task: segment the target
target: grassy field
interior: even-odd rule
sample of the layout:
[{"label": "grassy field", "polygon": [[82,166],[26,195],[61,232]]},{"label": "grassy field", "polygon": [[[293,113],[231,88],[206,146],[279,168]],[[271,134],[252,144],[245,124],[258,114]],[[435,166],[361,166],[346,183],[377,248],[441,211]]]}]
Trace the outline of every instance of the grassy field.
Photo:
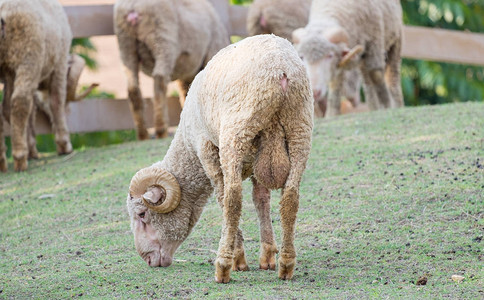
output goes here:
[{"label": "grassy field", "polygon": [[[245,248],[251,271],[233,273],[231,282],[225,286],[214,283],[214,260],[221,229],[221,212],[212,197],[197,226],[176,254],[174,264],[168,268],[149,268],[136,253],[125,206],[129,181],[137,170],[163,158],[171,140],[155,140],[82,150],[63,158],[50,153],[31,163],[26,173],[13,174],[11,163],[9,173],[0,175],[0,298],[45,298],[54,299],[72,297],[103,298],[217,298],[304,299],[314,298],[355,299],[375,298],[402,299],[444,298],[459,299],[483,299],[484,293],[484,102],[414,108],[346,116],[330,120],[316,120],[312,152],[301,188],[301,200],[297,229],[298,266],[293,281],[281,282],[275,272],[258,270],[259,237],[256,214],[250,196],[250,183],[244,182],[244,210],[241,223],[246,239]],[[272,205],[275,230],[280,243],[278,207],[279,193],[274,192]],[[461,275],[466,278],[460,283],[452,281],[451,275]],[[415,284],[420,277],[428,278],[425,286]]]}]

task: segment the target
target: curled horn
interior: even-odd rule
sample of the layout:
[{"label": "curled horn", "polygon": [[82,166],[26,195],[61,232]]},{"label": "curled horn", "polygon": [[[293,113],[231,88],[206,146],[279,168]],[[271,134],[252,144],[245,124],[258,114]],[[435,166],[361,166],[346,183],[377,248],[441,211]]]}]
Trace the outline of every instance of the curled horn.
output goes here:
[{"label": "curled horn", "polygon": [[[175,177],[171,173],[156,167],[151,166],[140,170],[135,174],[130,183],[129,192],[132,197],[138,198],[142,198],[145,205],[154,212],[161,213],[167,213],[172,211],[179,205],[181,197],[181,192],[180,187]],[[153,193],[147,190],[151,187],[155,187],[161,189],[161,195],[160,199],[153,199]]]},{"label": "curled horn", "polygon": [[79,101],[85,98],[95,87],[100,85],[96,83],[91,84],[86,90],[78,94],[76,92],[79,80],[84,67],[85,67],[85,63],[84,59],[80,56],[76,54],[70,54],[68,64],[67,92],[66,97],[67,101]]},{"label": "curled horn", "polygon": [[358,45],[353,48],[345,55],[343,57],[341,61],[339,62],[338,67],[343,67],[356,55],[357,55],[363,51],[363,46],[359,45]]}]

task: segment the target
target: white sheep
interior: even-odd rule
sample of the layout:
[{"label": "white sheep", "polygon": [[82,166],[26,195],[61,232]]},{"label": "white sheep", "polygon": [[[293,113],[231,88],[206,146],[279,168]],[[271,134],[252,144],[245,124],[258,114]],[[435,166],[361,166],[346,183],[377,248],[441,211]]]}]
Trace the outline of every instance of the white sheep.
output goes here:
[{"label": "white sheep", "polygon": [[[249,6],[247,20],[247,29],[250,36],[267,33],[271,33],[287,39],[291,41],[293,31],[301,27],[306,26],[308,22],[311,4],[311,0],[256,0]],[[361,86],[361,80],[357,70],[349,70],[345,75],[342,96],[350,102],[343,107],[350,106],[355,107],[360,105],[360,99],[359,95]],[[320,117],[324,116],[327,106],[327,100],[325,95],[315,95],[315,116]]]},{"label": "white sheep", "polygon": [[154,111],[155,129],[157,137],[167,137],[167,123],[166,86],[170,81],[178,79],[183,82],[179,86],[184,89],[180,96],[182,107],[185,97],[186,89],[195,76],[206,64],[217,51],[229,44],[228,35],[219,17],[210,3],[206,0],[186,0],[182,1],[168,0],[118,0],[114,7],[114,27],[118,40],[121,57],[125,67],[128,83],[128,95],[139,140],[148,138],[143,112],[143,103],[139,85],[138,74],[140,70],[154,79]]},{"label": "white sheep", "polygon": [[215,188],[217,199],[223,210],[223,228],[216,263],[216,281],[226,283],[230,278],[230,270],[248,270],[244,252],[242,231],[238,228],[242,202],[242,181],[250,176],[254,185],[253,198],[260,222],[261,252],[259,261],[261,269],[275,269],[275,256],[278,251],[275,241],[270,216],[270,189],[282,189],[280,208],[283,235],[281,252],[279,256],[279,278],[292,279],[296,254],[294,245],[295,221],[299,203],[299,188],[302,175],[310,152],[313,121],[313,99],[306,71],[294,48],[287,40],[271,35],[261,35],[245,39],[220,51],[196,77],[191,86],[176,134],[163,160],[137,172],[131,181],[127,203],[137,251],[150,266],[170,266],[175,250],[187,237],[198,220],[209,197]]},{"label": "white sheep", "polygon": [[364,82],[364,89],[369,108],[373,110],[383,108],[403,106],[403,100],[400,81],[400,73],[402,34],[402,12],[399,0],[342,0],[338,1],[326,0],[313,0],[311,8],[309,23],[305,28],[298,29],[293,32],[293,39],[300,55],[306,64],[315,96],[324,95],[328,90],[328,115],[333,116],[339,114],[341,96],[344,80],[344,71],[359,66]]},{"label": "white sheep", "polygon": [[[72,36],[65,12],[57,0],[0,0],[0,80],[4,82],[4,98],[2,110],[2,114],[6,121],[11,121],[12,153],[14,160],[14,170],[19,171],[26,170],[28,165],[28,157],[36,155],[35,146],[29,153],[28,130],[29,117],[31,118],[35,92],[39,89],[48,90],[50,95],[50,109],[52,113],[58,154],[66,154],[72,151],[65,115],[65,108],[69,52]],[[0,131],[0,170],[6,171],[7,167],[5,156],[5,145],[2,131]]]}]

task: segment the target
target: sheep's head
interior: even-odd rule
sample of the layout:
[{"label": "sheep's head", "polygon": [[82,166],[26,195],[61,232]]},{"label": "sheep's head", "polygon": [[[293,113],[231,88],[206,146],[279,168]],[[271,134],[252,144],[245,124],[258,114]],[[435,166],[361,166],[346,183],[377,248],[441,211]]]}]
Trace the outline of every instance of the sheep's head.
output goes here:
[{"label": "sheep's head", "polygon": [[175,177],[170,173],[155,166],[151,166],[138,171],[132,179],[130,184],[127,205],[131,221],[131,226],[134,236],[136,250],[143,259],[147,262],[149,266],[159,266],[166,267],[171,265],[174,253],[186,237],[189,231],[188,216],[184,213],[182,209],[177,210],[181,197],[181,192],[180,187]]},{"label": "sheep's head", "polygon": [[326,94],[332,79],[336,77],[338,73],[355,66],[358,59],[358,54],[363,51],[363,47],[358,45],[351,49],[348,48],[348,36],[345,30],[338,28],[332,28],[323,31],[318,29],[301,28],[294,31],[292,36],[293,42],[297,50],[307,69],[313,91],[314,97],[316,101],[321,100]]}]

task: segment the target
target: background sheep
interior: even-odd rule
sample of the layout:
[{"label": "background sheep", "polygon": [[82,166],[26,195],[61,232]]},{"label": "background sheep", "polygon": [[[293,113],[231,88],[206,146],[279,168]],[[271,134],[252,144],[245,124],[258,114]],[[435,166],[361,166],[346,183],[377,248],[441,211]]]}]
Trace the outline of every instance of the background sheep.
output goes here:
[{"label": "background sheep", "polygon": [[[31,113],[30,116],[28,128],[28,136],[29,158],[38,158],[36,146],[35,120],[37,109],[38,109],[45,114],[53,127],[55,124],[54,118],[50,106],[50,101],[49,90],[45,89],[39,89],[34,95],[34,100],[35,104]],[[99,84],[92,84],[86,89],[80,93],[76,94],[77,87],[82,71],[85,66],[85,62],[83,58],[76,54],[70,54],[68,63],[66,100],[65,105],[67,111],[69,102],[81,101]]]},{"label": "background sheep", "polygon": [[[12,149],[15,171],[21,171],[27,169],[29,152],[27,141],[27,128],[33,105],[34,94],[39,88],[48,90],[50,94],[50,109],[52,113],[57,150],[59,154],[71,153],[72,149],[65,117],[66,81],[67,77],[69,50],[72,36],[65,12],[60,4],[54,0],[0,0],[0,15],[1,23],[0,46],[0,78],[4,83],[3,117],[11,123]],[[4,143],[3,132],[0,132],[0,149],[2,153],[0,161],[0,169],[4,171],[7,169],[4,152],[6,148]]]},{"label": "background sheep", "polygon": [[228,35],[219,17],[210,3],[205,0],[177,1],[173,0],[118,0],[114,7],[114,22],[115,32],[117,36],[122,60],[125,66],[128,82],[128,95],[139,139],[146,139],[148,136],[143,115],[143,103],[138,78],[139,68],[154,79],[154,114],[156,137],[167,137],[167,129],[166,87],[169,81],[177,79],[183,81],[179,85],[183,90],[180,96],[182,108],[187,86],[217,51],[229,43]]},{"label": "background sheep", "polygon": [[314,0],[312,4],[309,23],[305,28],[294,31],[293,38],[297,44],[297,49],[307,66],[315,96],[326,93],[329,87],[328,101],[329,103],[327,115],[339,115],[342,86],[344,81],[344,70],[354,68],[359,65],[364,81],[364,91],[370,109],[374,109],[403,106],[403,100],[400,82],[401,45],[402,31],[402,12],[399,0],[363,0],[359,1],[345,0],[338,1],[324,0]]},{"label": "background sheep", "polygon": [[275,269],[275,255],[278,251],[275,241],[270,216],[270,189],[282,189],[280,208],[283,235],[281,251],[279,258],[279,278],[290,279],[293,275],[296,253],[294,247],[295,220],[299,202],[299,184],[310,152],[313,108],[313,100],[306,71],[294,48],[288,41],[273,35],[261,35],[245,39],[220,51],[196,77],[191,86],[176,134],[163,161],[141,170],[132,178],[127,203],[137,251],[150,266],[170,266],[175,251],[186,238],[199,218],[207,199],[215,188],[217,199],[223,210],[223,228],[216,263],[216,281],[226,283],[230,278],[230,270],[248,270],[244,252],[242,232],[238,227],[242,202],[242,181],[250,175],[254,186],[253,199],[259,216],[261,240],[260,268],[265,269]]},{"label": "background sheep", "polygon": [[[292,32],[297,29],[306,26],[308,22],[311,4],[311,0],[255,0],[249,7],[247,21],[247,29],[250,36],[267,33],[272,33],[292,41]],[[349,110],[356,106],[360,105],[360,76],[357,70],[349,70],[345,75],[342,96],[346,98],[350,103],[343,103],[341,110],[343,112]],[[326,95],[315,95],[315,116],[322,117],[326,113],[327,103]]]},{"label": "background sheep", "polygon": [[311,0],[255,0],[249,7],[247,19],[247,30],[250,36],[273,33],[288,40],[292,40],[292,33],[295,29],[307,26],[311,4]]}]

